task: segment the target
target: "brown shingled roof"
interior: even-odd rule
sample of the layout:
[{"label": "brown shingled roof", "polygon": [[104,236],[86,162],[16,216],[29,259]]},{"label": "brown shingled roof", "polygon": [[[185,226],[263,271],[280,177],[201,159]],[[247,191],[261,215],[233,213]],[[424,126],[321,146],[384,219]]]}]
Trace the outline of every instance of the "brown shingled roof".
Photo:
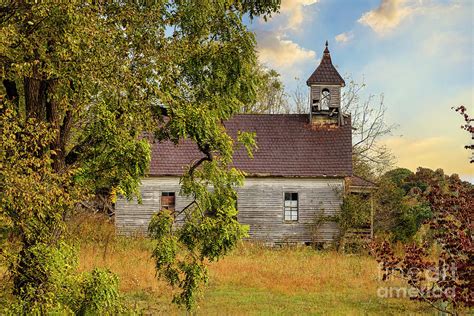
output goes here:
[{"label": "brown shingled roof", "polygon": [[307,85],[309,86],[313,84],[333,84],[338,85],[345,86],[345,82],[336,69],[332,63],[327,41],[326,42],[326,47],[322,58],[320,64],[310,77],[309,77],[307,81]]},{"label": "brown shingled roof", "polygon": [[[311,177],[344,177],[352,175],[352,163],[351,128],[350,121],[346,124],[338,127],[326,128],[320,127],[316,129],[308,124],[308,115],[290,114],[286,115],[274,114],[241,114],[224,123],[229,135],[235,139],[238,131],[256,132],[258,148],[254,153],[254,159],[249,158],[244,148],[240,148],[234,152],[234,166],[246,172],[251,176]],[[181,176],[187,166],[203,156],[191,140],[183,140],[177,146],[168,141],[152,144],[152,157],[150,169],[150,176]]]},{"label": "brown shingled roof", "polygon": [[353,176],[349,178],[349,185],[352,187],[357,187],[372,188],[376,188],[377,186],[377,184],[373,182],[358,176],[354,175]]}]

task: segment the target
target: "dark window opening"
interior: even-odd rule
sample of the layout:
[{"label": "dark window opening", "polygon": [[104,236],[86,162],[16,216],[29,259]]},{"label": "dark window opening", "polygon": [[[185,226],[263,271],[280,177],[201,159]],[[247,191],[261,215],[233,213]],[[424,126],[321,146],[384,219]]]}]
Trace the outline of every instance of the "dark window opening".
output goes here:
[{"label": "dark window opening", "polygon": [[320,101],[319,99],[313,99],[312,105],[311,109],[312,113],[315,113],[319,111]]},{"label": "dark window opening", "polygon": [[286,192],[284,195],[284,220],[287,221],[297,221],[298,219],[298,193],[294,193]]},{"label": "dark window opening", "polygon": [[175,192],[162,192],[161,199],[161,209],[175,210]]}]

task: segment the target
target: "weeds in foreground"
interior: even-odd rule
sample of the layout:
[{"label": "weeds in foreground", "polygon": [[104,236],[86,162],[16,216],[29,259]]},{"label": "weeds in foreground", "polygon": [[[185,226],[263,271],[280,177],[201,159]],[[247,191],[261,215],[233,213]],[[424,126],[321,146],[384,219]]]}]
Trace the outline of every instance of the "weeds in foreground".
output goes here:
[{"label": "weeds in foreground", "polygon": [[[271,249],[259,244],[241,243],[239,247],[228,256],[217,262],[209,265],[210,281],[197,312],[205,314],[227,313],[232,314],[246,314],[277,313],[281,314],[308,313],[356,314],[367,313],[431,313],[430,309],[407,298],[382,298],[377,295],[377,288],[404,285],[400,283],[387,283],[379,281],[378,268],[375,260],[365,255],[347,255],[332,251],[316,251],[309,247],[287,247],[276,249]],[[74,219],[77,229],[74,237],[80,245],[80,271],[89,271],[97,267],[107,268],[119,276],[120,282],[119,286],[127,306],[145,314],[171,313],[175,314],[181,312],[170,302],[175,291],[164,282],[157,280],[153,261],[151,257],[152,241],[142,236],[129,237],[115,236],[113,223],[106,218],[98,215]]]}]

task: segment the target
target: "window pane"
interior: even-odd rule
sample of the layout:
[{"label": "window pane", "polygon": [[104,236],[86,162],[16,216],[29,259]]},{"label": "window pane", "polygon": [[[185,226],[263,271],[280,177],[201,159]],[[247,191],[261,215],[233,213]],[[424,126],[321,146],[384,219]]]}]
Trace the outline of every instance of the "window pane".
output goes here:
[{"label": "window pane", "polygon": [[298,219],[298,193],[292,192],[285,192],[284,197],[284,220],[287,221],[297,221]]}]

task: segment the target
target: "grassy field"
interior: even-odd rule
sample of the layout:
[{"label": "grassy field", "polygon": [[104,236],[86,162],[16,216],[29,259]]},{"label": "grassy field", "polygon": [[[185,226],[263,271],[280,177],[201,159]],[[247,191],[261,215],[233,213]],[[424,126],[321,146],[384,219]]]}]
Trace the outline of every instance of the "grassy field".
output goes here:
[{"label": "grassy field", "polygon": [[[378,272],[376,262],[368,256],[346,255],[330,251],[316,251],[308,247],[296,248],[269,249],[256,245],[246,243],[241,245],[231,254],[219,262],[210,264],[210,282],[204,293],[197,314],[223,314],[241,315],[256,314],[330,314],[349,315],[372,314],[415,314],[434,313],[424,305],[407,299],[383,298],[377,297],[377,287],[402,284],[378,282]],[[117,274],[121,281],[120,285],[126,304],[143,314],[178,314],[185,313],[170,303],[172,290],[165,283],[156,280],[153,262],[150,258],[151,242],[143,238],[118,238],[114,236],[113,225],[104,222],[100,225],[82,225],[79,233],[81,237],[80,258],[80,270],[85,271],[98,267],[106,267]]]}]

